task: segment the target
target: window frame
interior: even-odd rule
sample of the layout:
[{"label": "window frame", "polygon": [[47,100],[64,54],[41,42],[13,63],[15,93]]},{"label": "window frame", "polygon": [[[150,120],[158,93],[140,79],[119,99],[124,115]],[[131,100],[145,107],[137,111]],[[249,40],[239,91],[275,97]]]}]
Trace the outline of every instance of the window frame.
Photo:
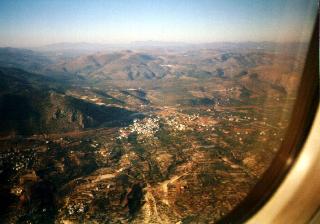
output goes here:
[{"label": "window frame", "polygon": [[270,199],[274,195],[276,191],[283,182],[285,178],[294,165],[298,157],[303,150],[303,146],[310,132],[317,110],[319,103],[319,14],[317,14],[315,23],[307,55],[305,64],[300,83],[297,96],[293,109],[290,122],[283,141],[275,157],[268,168],[257,183],[243,201],[240,202],[233,210],[220,220],[217,223],[242,223],[247,221],[261,209]]}]

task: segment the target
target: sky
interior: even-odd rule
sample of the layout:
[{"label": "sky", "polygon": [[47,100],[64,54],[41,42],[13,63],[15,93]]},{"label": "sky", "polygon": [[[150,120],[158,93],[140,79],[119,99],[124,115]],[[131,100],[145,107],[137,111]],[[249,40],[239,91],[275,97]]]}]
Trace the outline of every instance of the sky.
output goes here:
[{"label": "sky", "polygon": [[272,41],[282,42],[305,41],[309,39],[317,9],[317,0],[175,0],[48,0],[0,0],[0,46],[32,47],[61,42],[80,42],[121,44],[137,41],[162,41],[195,43],[214,42]]}]

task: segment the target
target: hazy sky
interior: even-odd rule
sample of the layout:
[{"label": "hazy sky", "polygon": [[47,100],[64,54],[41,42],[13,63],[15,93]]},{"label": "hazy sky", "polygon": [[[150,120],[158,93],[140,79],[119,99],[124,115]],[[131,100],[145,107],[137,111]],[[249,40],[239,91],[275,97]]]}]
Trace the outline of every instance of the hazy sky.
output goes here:
[{"label": "hazy sky", "polygon": [[144,41],[148,40],[163,41],[203,42],[226,41],[299,41],[308,39],[317,7],[317,0],[201,0],[81,0],[40,0],[36,1],[26,0],[0,0],[0,46],[36,46],[60,42],[86,42],[109,43],[128,43],[134,41]]}]

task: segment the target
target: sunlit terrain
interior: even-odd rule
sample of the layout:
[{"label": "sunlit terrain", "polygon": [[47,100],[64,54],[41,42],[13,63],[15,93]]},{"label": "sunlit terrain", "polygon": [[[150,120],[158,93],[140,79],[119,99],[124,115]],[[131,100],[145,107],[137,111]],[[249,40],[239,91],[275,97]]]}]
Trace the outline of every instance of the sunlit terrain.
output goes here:
[{"label": "sunlit terrain", "polygon": [[32,51],[9,48],[2,48],[0,53],[1,65],[1,90],[1,194],[6,196],[5,206],[7,210],[5,217],[12,222],[23,220],[45,221],[104,222],[163,223],[216,221],[237,205],[248,193],[268,166],[279,146],[287,124],[303,64],[290,54],[273,53],[272,44],[257,50],[257,46],[219,47],[204,49],[176,49],[122,50],[111,53],[98,53],[65,58]]},{"label": "sunlit terrain", "polygon": [[278,151],[289,123],[293,105],[296,98],[318,2],[310,0],[280,1],[194,1],[190,0],[168,1],[97,1],[27,1],[1,1],[0,6],[0,223],[58,224],[85,223],[174,223],[178,224],[197,223],[215,223],[224,217],[248,195],[267,169]]}]

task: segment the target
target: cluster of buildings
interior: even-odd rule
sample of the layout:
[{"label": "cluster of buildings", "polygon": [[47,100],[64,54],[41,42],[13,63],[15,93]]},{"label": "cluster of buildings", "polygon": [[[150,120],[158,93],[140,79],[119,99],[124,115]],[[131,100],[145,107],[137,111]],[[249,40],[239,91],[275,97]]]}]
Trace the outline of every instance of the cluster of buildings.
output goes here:
[{"label": "cluster of buildings", "polygon": [[151,117],[145,118],[141,120],[135,119],[132,124],[125,128],[120,129],[118,139],[121,139],[126,138],[132,133],[136,133],[139,137],[146,138],[152,137],[159,131],[160,127],[160,117],[156,116],[157,117]]},{"label": "cluster of buildings", "polygon": [[16,172],[22,170],[26,168],[30,161],[34,158],[36,153],[31,151],[31,149],[26,149],[22,150],[18,149],[14,149],[11,151],[9,151],[0,155],[0,173],[2,172],[1,167],[4,163],[8,163],[11,164],[11,169]]},{"label": "cluster of buildings", "polygon": [[120,128],[118,139],[127,139],[130,134],[133,133],[137,134],[139,138],[143,139],[144,138],[148,138],[155,137],[155,134],[159,131],[161,127],[160,122],[166,127],[173,131],[178,131],[195,130],[191,127],[197,127],[197,126],[201,127],[211,125],[210,122],[208,122],[201,120],[199,114],[194,114],[190,115],[184,114],[174,114],[167,116],[158,116],[150,117],[139,120],[140,119],[135,119],[132,124],[125,128]]},{"label": "cluster of buildings", "polygon": [[84,204],[80,202],[80,203],[73,204],[69,204],[67,208],[68,210],[69,215],[77,214],[82,213],[83,213],[85,208]]},{"label": "cluster of buildings", "polygon": [[190,114],[192,115],[186,114],[175,114],[165,118],[165,122],[172,130],[177,131],[184,131],[186,130],[197,131],[214,130],[214,125],[215,127],[216,122],[213,118],[206,116],[201,116],[198,114]]}]

